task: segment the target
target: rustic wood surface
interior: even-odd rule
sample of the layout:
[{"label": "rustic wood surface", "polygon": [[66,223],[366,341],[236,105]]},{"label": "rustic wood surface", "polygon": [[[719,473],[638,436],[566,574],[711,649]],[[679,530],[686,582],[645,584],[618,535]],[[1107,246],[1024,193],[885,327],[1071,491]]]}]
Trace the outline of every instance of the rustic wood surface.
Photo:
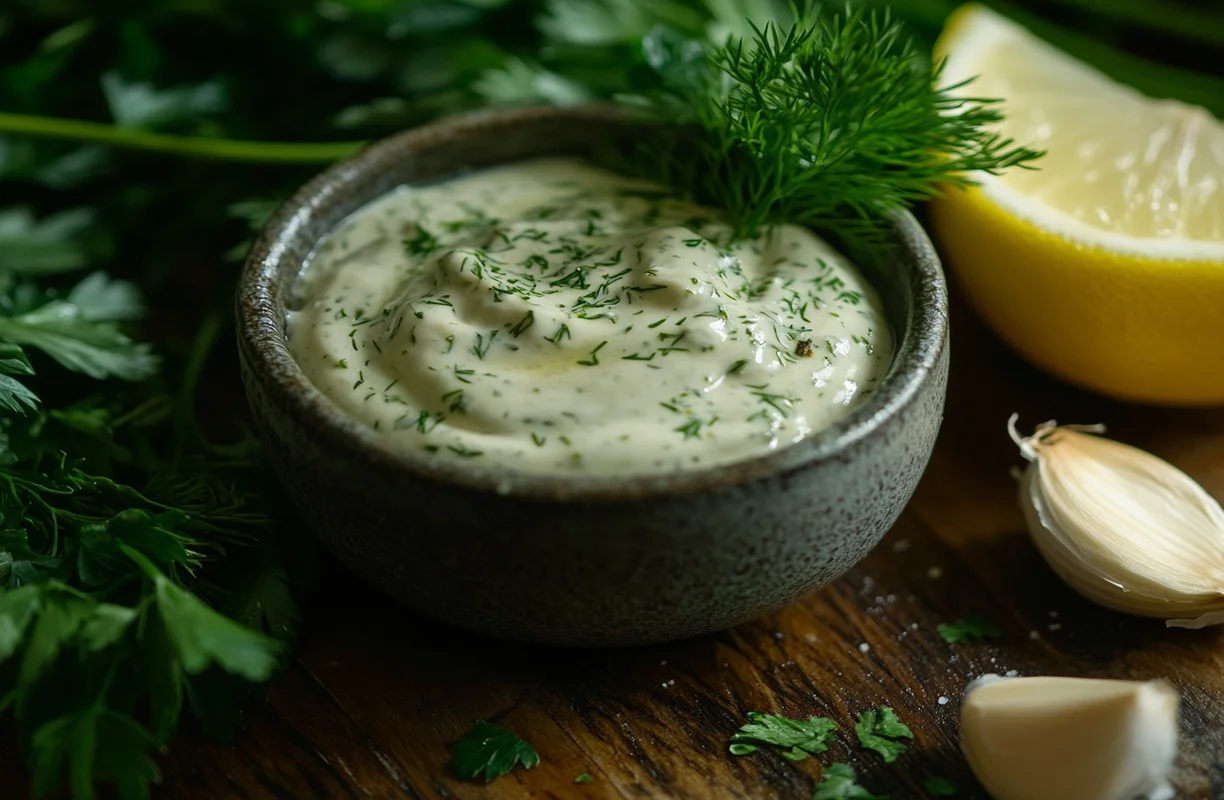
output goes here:
[{"label": "rustic wood surface", "polygon": [[[988,672],[1171,679],[1183,697],[1182,749],[1176,777],[1179,798],[1224,798],[1224,632],[1164,630],[1162,623],[1129,618],[1093,607],[1062,585],[1041,561],[1024,532],[1009,469],[1021,462],[1004,429],[1008,414],[1019,411],[1025,429],[1052,417],[1064,422],[1106,422],[1113,436],[1152,450],[1187,470],[1218,496],[1224,495],[1224,411],[1170,411],[1115,404],[1068,388],[1029,369],[1001,346],[959,302],[954,305],[954,369],[945,423],[932,464],[908,510],[876,551],[839,581],[780,613],[714,636],[661,646],[598,652],[545,649],[487,640],[420,619],[361,586],[338,568],[326,569],[320,590],[307,606],[308,627],[290,670],[252,711],[236,747],[226,748],[189,733],[164,758],[165,779],[156,796],[181,800],[213,798],[486,798],[809,798],[822,763],[851,760],[866,788],[899,799],[924,797],[920,784],[932,775],[952,779],[964,797],[982,797],[957,750],[958,701],[967,681]],[[841,746],[797,765],[769,752],[738,758],[727,754],[727,738],[752,710],[832,717],[841,724]],[[448,770],[449,746],[480,718],[506,726],[533,743],[544,760],[534,771],[519,770],[488,785],[461,782]],[[856,713],[888,704],[915,730],[915,745],[892,766],[850,745]],[[977,613],[987,613],[1005,633],[997,644],[949,645],[936,634],[936,625]],[[0,798],[25,796],[24,772],[17,752],[0,747]],[[572,783],[581,772],[594,777],[588,785]]]}]

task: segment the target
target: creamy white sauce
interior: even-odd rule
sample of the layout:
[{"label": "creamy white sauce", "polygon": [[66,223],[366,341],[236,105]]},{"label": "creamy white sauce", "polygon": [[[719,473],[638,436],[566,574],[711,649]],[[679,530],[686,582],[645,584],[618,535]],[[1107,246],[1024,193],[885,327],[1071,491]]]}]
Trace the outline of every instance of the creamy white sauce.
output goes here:
[{"label": "creamy white sauce", "polygon": [[548,159],[505,166],[426,186],[403,187],[361,209],[326,238],[302,276],[288,324],[289,346],[310,380],[337,406],[406,448],[530,473],[628,475],[700,468],[740,460],[793,444],[843,417],[872,390],[890,366],[892,343],[877,295],[848,262],[808,229],[783,225],[752,241],[728,244],[729,228],[718,211],[675,199],[660,188],[568,159]]}]

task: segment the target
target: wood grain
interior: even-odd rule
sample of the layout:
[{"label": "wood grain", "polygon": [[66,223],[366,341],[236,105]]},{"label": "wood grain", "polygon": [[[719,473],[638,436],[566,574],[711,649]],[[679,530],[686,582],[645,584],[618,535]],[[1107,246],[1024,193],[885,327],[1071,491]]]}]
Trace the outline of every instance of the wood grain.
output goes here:
[{"label": "wood grain", "polygon": [[[920,798],[922,781],[936,775],[956,781],[965,797],[982,797],[957,750],[957,712],[965,683],[986,672],[1168,678],[1181,690],[1184,706],[1182,749],[1175,781],[1182,799],[1224,798],[1224,640],[1220,631],[1168,631],[1158,622],[1129,618],[1091,606],[1061,584],[1039,558],[1024,532],[1009,471],[1020,460],[1004,429],[1008,415],[1016,410],[1025,429],[1043,420],[1107,423],[1113,436],[1153,450],[1187,470],[1218,496],[1224,495],[1224,411],[1170,411],[1115,404],[1068,388],[1031,370],[1004,350],[958,302],[954,307],[954,367],[947,417],[933,462],[908,510],[878,549],[842,579],[778,614],[707,638],[640,649],[590,652],[530,647],[483,639],[417,618],[361,586],[335,566],[308,607],[309,627],[288,673],[251,712],[237,747],[225,748],[189,734],[166,756],[159,796],[177,800],[351,798],[809,798],[821,764],[850,760],[869,789],[898,798]],[[841,725],[840,744],[824,756],[796,764],[768,752],[739,758],[727,754],[727,740],[751,710],[832,717]],[[508,727],[535,744],[544,761],[487,785],[458,781],[448,770],[449,746],[480,718]],[[892,766],[850,745],[857,713],[887,704],[915,731],[915,745]],[[975,613],[987,613],[1005,632],[998,644],[949,645],[936,634],[936,625]],[[20,756],[0,747],[0,797],[19,797],[24,789]],[[575,786],[573,777],[586,772],[594,782]]]}]

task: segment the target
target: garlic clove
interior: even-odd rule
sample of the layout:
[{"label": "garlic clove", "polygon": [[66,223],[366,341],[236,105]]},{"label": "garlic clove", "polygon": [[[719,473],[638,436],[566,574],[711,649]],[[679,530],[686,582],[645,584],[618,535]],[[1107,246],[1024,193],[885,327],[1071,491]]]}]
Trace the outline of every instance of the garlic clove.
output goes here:
[{"label": "garlic clove", "polygon": [[1173,796],[1167,780],[1177,753],[1179,699],[1175,690],[1164,681],[1145,682],[1056,677],[998,678],[977,680],[967,688],[961,714],[961,747],[975,775],[995,800],[1130,800]]},{"label": "garlic clove", "polygon": [[1143,450],[1100,437],[1101,427],[1042,425],[1032,437],[1023,438],[1015,430],[1016,415],[1009,420],[1009,431],[1030,463],[1020,479],[1020,502],[1033,542],[1056,573],[1073,588],[1096,603],[1130,614],[1165,618],[1172,627],[1197,627],[1224,622],[1224,509],[1195,481],[1172,465]]}]

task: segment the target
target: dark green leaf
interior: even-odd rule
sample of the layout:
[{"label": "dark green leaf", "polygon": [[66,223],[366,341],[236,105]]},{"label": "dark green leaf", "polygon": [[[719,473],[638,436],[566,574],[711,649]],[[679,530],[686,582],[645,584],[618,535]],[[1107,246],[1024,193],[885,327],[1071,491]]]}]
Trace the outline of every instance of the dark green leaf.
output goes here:
[{"label": "dark green leaf", "polygon": [[906,750],[906,745],[897,739],[911,739],[913,735],[910,729],[899,721],[894,711],[888,707],[882,707],[877,710],[860,713],[855,729],[861,747],[879,752],[886,763],[891,763]]},{"label": "dark green leaf", "polygon": [[42,587],[37,585],[28,585],[16,589],[0,590],[0,663],[3,663],[16,652],[31,621],[39,611],[42,601]]},{"label": "dark green leaf", "polygon": [[67,298],[67,302],[77,307],[83,319],[93,322],[112,321],[116,322],[138,320],[144,315],[145,309],[138,289],[132,283],[112,279],[103,272],[94,272],[82,280],[72,289]]},{"label": "dark green leaf", "polygon": [[539,755],[532,746],[510,731],[482,720],[452,747],[452,768],[461,779],[470,780],[482,775],[486,782],[507,774],[520,762],[524,768],[530,769],[538,765],[540,760]]},{"label": "dark green leaf", "polygon": [[21,347],[11,343],[0,343],[0,408],[5,408],[20,413],[37,408],[38,398],[29,388],[11,375],[32,375],[33,370]]},{"label": "dark green leaf", "polygon": [[812,800],[890,800],[888,795],[874,795],[856,783],[856,777],[852,768],[845,764],[832,764],[824,769],[822,780],[817,786]]},{"label": "dark green leaf", "polygon": [[588,773],[583,773],[574,778],[573,782],[577,784],[590,784],[593,780],[592,776]]},{"label": "dark green leaf", "polygon": [[300,619],[297,605],[289,590],[287,574],[279,565],[271,564],[261,567],[234,586],[224,607],[227,615],[256,630],[261,630],[280,640],[290,639],[296,631]]},{"label": "dark green leaf", "polygon": [[106,72],[101,79],[102,89],[114,120],[120,126],[138,128],[156,128],[196,119],[223,111],[226,105],[225,94],[219,82],[211,81],[193,86],[158,89],[147,83],[127,81],[116,72]]},{"label": "dark green leaf", "polygon": [[253,681],[265,681],[271,676],[278,663],[281,648],[278,642],[238,623],[213,610],[188,591],[176,585],[159,572],[154,579],[157,605],[184,669],[189,674],[198,674],[214,663],[226,671]]},{"label": "dark green leaf", "polygon": [[992,639],[998,639],[1001,635],[1000,631],[989,618],[982,614],[978,614],[951,624],[939,624],[937,629],[942,638],[949,643],[969,643]]},{"label": "dark green leaf", "polygon": [[44,797],[56,791],[62,784],[62,776],[66,767],[73,796],[79,800],[96,797],[94,785],[97,780],[114,781],[123,800],[147,798],[150,784],[157,780],[159,772],[149,753],[157,745],[149,732],[128,716],[114,713],[98,705],[91,705],[79,711],[58,718],[38,728],[33,737],[33,789],[35,797]]},{"label": "dark green leaf", "polygon": [[103,602],[95,605],[91,613],[84,621],[80,630],[80,636],[84,645],[91,651],[98,651],[110,646],[123,636],[137,616],[135,609]]},{"label": "dark green leaf", "polygon": [[86,254],[78,239],[81,232],[93,223],[94,213],[84,209],[62,211],[38,221],[27,208],[11,208],[0,211],[0,271],[29,275],[45,275],[79,269],[86,264]]},{"label": "dark green leaf", "polygon": [[830,718],[810,717],[805,721],[769,714],[749,711],[748,716],[752,721],[742,727],[730,740],[730,753],[737,755],[754,753],[758,746],[771,746],[783,749],[783,757],[796,761],[805,759],[809,753],[814,754],[827,751],[837,725]]},{"label": "dark green leaf", "polygon": [[91,616],[96,603],[63,591],[45,591],[42,596],[41,606],[23,648],[24,656],[21,663],[20,682],[27,685],[37,680],[44,671],[48,670],[59,655],[62,648],[74,638],[85,621]]},{"label": "dark green leaf", "polygon": [[[0,339],[42,350],[66,368],[99,379],[113,377],[129,380],[139,380],[150,376],[156,368],[157,361],[147,344],[133,342],[112,322],[92,320],[82,308],[68,301],[55,300],[31,311],[7,318],[0,318]],[[96,308],[89,313],[98,313]]]},{"label": "dark green leaf", "polygon": [[957,796],[959,792],[958,787],[952,781],[939,777],[934,777],[926,780],[923,785],[927,794],[934,797],[950,797]]}]

